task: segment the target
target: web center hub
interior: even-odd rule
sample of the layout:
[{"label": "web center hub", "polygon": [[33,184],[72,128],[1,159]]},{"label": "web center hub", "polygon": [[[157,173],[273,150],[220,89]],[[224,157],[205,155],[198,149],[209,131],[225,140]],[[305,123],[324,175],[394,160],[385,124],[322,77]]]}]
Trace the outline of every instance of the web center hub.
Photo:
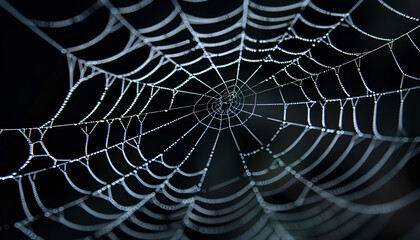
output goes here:
[{"label": "web center hub", "polygon": [[231,105],[231,104],[227,102],[223,102],[221,105],[221,109],[224,111],[226,111],[230,109]]}]

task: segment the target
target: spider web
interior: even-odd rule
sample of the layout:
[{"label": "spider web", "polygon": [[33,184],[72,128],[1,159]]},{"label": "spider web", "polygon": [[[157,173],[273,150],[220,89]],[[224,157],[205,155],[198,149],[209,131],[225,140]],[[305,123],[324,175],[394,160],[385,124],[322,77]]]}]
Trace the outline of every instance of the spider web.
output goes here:
[{"label": "spider web", "polygon": [[[0,233],[8,238],[25,237],[33,239],[81,238],[124,239],[324,239],[404,237],[409,239],[418,233],[420,188],[418,183],[419,117],[418,109],[420,81],[419,20],[415,1],[303,1],[223,1],[187,0],[160,1],[144,0],[136,3],[102,0],[61,6],[0,1],[2,7],[61,55],[56,59],[38,55],[34,57],[53,66],[65,66],[64,78],[30,79],[36,83],[48,82],[37,90],[48,99],[35,111],[43,116],[40,124],[30,117],[22,126],[13,114],[23,111],[8,101],[1,103],[13,106],[3,111],[0,138],[2,153],[1,169],[2,215]],[[16,71],[3,82],[2,88],[17,94],[21,91],[36,91],[22,85],[17,88],[7,87],[20,74]],[[22,94],[23,102],[32,103],[31,95]],[[31,67],[22,64],[17,67],[22,72]]]}]

